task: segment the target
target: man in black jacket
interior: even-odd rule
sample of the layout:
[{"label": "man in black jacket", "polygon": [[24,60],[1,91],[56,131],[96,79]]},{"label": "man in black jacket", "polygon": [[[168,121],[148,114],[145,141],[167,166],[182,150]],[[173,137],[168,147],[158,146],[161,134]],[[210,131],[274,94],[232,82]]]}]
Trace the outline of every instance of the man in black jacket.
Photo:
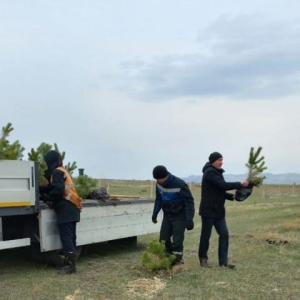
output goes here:
[{"label": "man in black jacket", "polygon": [[225,182],[223,175],[224,170],[222,169],[223,159],[222,155],[218,152],[212,152],[209,157],[209,162],[206,163],[203,168],[202,186],[201,193],[201,200],[199,214],[202,220],[202,225],[198,255],[201,267],[212,267],[207,263],[208,258],[207,253],[209,248],[209,244],[212,228],[214,226],[219,236],[218,255],[219,265],[230,268],[234,268],[236,266],[228,262],[229,234],[225,217],[225,200],[234,200],[234,195],[226,192],[226,191],[248,186],[249,182],[247,180],[240,182]]},{"label": "man in black jacket", "polygon": [[194,206],[194,199],[188,186],[183,180],[173,175],[167,170],[165,166],[159,165],[153,169],[153,177],[157,180],[156,189],[156,196],[152,218],[153,223],[157,223],[157,216],[160,210],[163,209],[163,219],[160,232],[160,241],[165,242],[166,250],[176,256],[176,260],[172,264],[182,264],[184,235],[185,229],[192,230],[194,227],[193,219],[195,211]]},{"label": "man in black jacket", "polygon": [[40,186],[40,193],[43,201],[52,207],[53,207],[56,213],[59,232],[64,254],[65,255],[64,266],[59,270],[59,274],[70,274],[76,272],[75,260],[76,258],[76,223],[80,221],[81,202],[82,200],[77,194],[71,177],[68,171],[64,168],[60,153],[54,150],[50,150],[43,156],[48,168],[45,172],[44,176],[48,180],[49,184],[46,186]]}]

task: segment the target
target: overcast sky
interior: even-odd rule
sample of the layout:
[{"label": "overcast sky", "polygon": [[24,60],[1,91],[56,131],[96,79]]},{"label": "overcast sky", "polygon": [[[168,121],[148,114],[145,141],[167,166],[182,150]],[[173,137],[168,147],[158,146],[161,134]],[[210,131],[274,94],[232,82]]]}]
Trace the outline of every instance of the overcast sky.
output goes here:
[{"label": "overcast sky", "polygon": [[163,164],[174,174],[180,177],[199,175],[210,153],[214,151],[222,152],[224,159],[224,168],[229,175],[246,173],[245,165],[251,147],[262,146],[268,171],[275,174],[300,171],[300,4],[299,0],[255,0],[249,1],[227,0],[204,1],[194,0],[181,1],[175,0],[84,0],[0,0],[0,115],[1,127],[11,122],[15,128],[10,137],[11,141],[19,140],[26,149],[24,159],[31,148],[36,148],[42,141],[51,144],[56,142],[61,150],[66,151],[66,162],[76,161],[79,168],[85,168],[85,174],[97,178],[136,179],[151,179],[153,166]]}]

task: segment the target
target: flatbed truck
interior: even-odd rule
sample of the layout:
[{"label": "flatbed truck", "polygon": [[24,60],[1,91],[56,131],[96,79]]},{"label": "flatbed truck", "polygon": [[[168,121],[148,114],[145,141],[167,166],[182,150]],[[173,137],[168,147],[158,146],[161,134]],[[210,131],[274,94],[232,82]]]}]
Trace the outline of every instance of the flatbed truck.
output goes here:
[{"label": "flatbed truck", "polygon": [[[21,247],[30,246],[32,257],[37,261],[52,263],[58,265],[63,262],[63,257],[61,254],[61,244],[56,219],[56,212],[40,200],[38,173],[38,163],[30,161],[10,160],[0,160],[0,250]],[[77,259],[80,255],[82,246],[101,242],[121,240],[136,243],[137,236],[151,233],[155,233],[159,231],[161,218],[156,225],[151,222],[151,217],[154,201],[154,199],[148,198],[133,198],[135,197],[103,202],[88,199],[84,199],[82,203],[83,208],[81,214],[81,219],[77,226]]]}]

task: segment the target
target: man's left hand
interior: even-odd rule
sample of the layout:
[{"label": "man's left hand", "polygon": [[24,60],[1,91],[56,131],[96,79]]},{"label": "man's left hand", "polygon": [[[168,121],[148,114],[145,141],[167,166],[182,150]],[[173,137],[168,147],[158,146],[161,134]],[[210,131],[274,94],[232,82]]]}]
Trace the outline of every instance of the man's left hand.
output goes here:
[{"label": "man's left hand", "polygon": [[190,221],[186,221],[186,229],[188,230],[192,230],[194,228],[194,224],[193,220],[188,220]]},{"label": "man's left hand", "polygon": [[249,183],[249,181],[247,180],[245,180],[241,182],[241,185],[244,187],[248,187]]}]

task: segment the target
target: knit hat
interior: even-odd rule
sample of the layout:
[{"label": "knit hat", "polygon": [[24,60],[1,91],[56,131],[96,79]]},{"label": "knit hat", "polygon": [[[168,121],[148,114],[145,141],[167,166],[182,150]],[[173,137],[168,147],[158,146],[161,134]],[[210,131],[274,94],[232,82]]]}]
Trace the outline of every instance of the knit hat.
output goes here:
[{"label": "knit hat", "polygon": [[170,174],[169,173],[165,166],[161,165],[156,166],[153,170],[153,178],[157,179],[161,179],[166,177]]},{"label": "knit hat", "polygon": [[220,158],[224,157],[218,152],[214,152],[210,154],[209,158],[209,162],[212,163],[214,162]]}]

